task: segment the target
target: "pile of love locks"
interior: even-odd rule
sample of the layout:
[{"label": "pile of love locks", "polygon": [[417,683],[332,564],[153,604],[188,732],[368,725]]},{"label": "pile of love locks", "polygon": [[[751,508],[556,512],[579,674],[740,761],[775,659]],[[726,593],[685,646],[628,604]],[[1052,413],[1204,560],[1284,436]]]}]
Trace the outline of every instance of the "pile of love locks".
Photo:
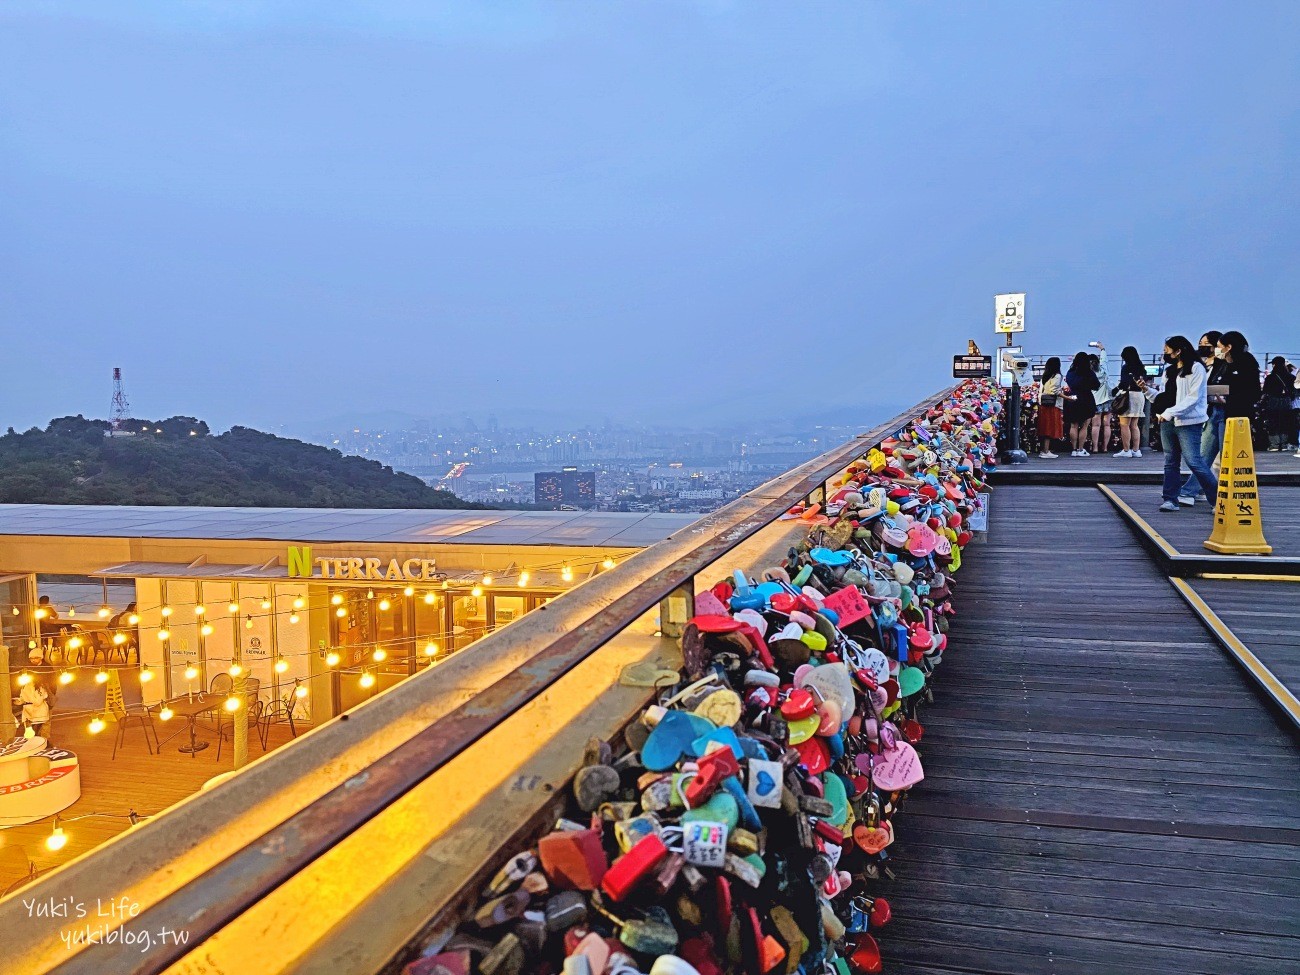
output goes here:
[{"label": "pile of love locks", "polygon": [[408,964],[406,975],[559,975],[723,975],[858,975],[882,970],[875,932],[889,924],[891,908],[875,891],[889,878],[893,825],[908,791],[924,778],[916,747],[924,733],[917,714],[946,651],[956,572],[996,449],[997,390],[974,380],[851,468],[825,504],[796,508],[785,516],[808,523],[807,537],[779,566],[765,567],[755,579],[740,571],[700,594],[683,637],[683,670],[614,747],[593,739],[574,778],[569,814],[530,851],[512,857],[488,884],[472,917],[435,953]]}]

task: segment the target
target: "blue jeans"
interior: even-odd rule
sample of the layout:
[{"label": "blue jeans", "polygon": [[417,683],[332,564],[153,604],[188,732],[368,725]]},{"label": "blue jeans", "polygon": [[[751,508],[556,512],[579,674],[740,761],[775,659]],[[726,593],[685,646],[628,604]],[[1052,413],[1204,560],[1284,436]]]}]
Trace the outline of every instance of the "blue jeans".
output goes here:
[{"label": "blue jeans", "polygon": [[[1223,445],[1226,422],[1226,409],[1221,406],[1210,406],[1209,411],[1209,420],[1204,425],[1200,443],[1200,454],[1212,472],[1217,473],[1219,455]],[[1200,490],[1196,476],[1193,472],[1188,476],[1181,489],[1181,495],[1187,497],[1200,497]],[[1216,500],[1212,497],[1207,498],[1211,501]]]},{"label": "blue jeans", "polygon": [[1181,489],[1180,463],[1185,459],[1195,479],[1208,499],[1217,499],[1217,479],[1200,450],[1204,423],[1176,427],[1172,420],[1160,423],[1160,431],[1164,456],[1163,500],[1176,503]]}]

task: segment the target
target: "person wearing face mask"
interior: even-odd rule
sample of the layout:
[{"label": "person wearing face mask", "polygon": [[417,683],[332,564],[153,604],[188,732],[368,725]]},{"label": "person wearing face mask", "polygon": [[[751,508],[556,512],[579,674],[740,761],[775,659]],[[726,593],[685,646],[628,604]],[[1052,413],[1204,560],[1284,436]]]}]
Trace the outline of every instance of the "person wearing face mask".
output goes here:
[{"label": "person wearing face mask", "polygon": [[[1196,353],[1207,370],[1207,420],[1204,427],[1200,447],[1200,452],[1207,465],[1213,470],[1217,470],[1219,454],[1222,446],[1226,414],[1227,387],[1222,384],[1222,364],[1215,352],[1222,333],[1216,330],[1211,330],[1201,336]],[[1184,506],[1193,506],[1197,500],[1205,501],[1194,473],[1188,476],[1181,489],[1177,501]]]},{"label": "person wearing face mask", "polygon": [[1208,415],[1206,381],[1208,373],[1191,344],[1183,335],[1169,337],[1164,346],[1164,357],[1169,366],[1167,382],[1174,384],[1172,404],[1166,406],[1169,390],[1158,395],[1144,379],[1139,381],[1144,392],[1159,411],[1161,440],[1164,453],[1164,474],[1160,512],[1176,512],[1180,510],[1178,499],[1181,488],[1180,466],[1184,458],[1207,499],[1217,497],[1217,477],[1206,462],[1200,450],[1201,438]]},{"label": "person wearing face mask", "polygon": [[1241,332],[1233,330],[1223,333],[1218,342],[1216,354],[1220,364],[1219,383],[1228,387],[1224,407],[1225,419],[1234,418],[1253,419],[1261,394],[1260,374],[1262,370],[1257,359],[1249,350],[1248,341]]}]

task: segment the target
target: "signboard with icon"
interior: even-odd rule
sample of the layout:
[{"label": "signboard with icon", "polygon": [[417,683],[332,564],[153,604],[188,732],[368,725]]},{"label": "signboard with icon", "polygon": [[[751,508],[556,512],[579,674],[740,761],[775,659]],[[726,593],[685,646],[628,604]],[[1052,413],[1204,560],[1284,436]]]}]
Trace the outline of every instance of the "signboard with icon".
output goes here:
[{"label": "signboard with icon", "polygon": [[1000,333],[1010,333],[1023,332],[1025,328],[1024,312],[1025,308],[1025,293],[995,294],[995,332]]},{"label": "signboard with icon", "polygon": [[953,379],[989,378],[992,373],[992,357],[983,355],[954,355],[953,360]]}]

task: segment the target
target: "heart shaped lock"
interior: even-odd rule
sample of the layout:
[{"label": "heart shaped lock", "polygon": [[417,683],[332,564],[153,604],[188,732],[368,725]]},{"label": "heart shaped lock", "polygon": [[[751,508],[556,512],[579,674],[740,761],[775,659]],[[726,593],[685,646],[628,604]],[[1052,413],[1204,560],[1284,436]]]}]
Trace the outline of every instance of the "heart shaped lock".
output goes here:
[{"label": "heart shaped lock", "polygon": [[873,782],[879,787],[889,791],[899,791],[909,788],[923,780],[924,774],[920,760],[914,748],[905,741],[896,740],[875,757],[872,769]]}]

